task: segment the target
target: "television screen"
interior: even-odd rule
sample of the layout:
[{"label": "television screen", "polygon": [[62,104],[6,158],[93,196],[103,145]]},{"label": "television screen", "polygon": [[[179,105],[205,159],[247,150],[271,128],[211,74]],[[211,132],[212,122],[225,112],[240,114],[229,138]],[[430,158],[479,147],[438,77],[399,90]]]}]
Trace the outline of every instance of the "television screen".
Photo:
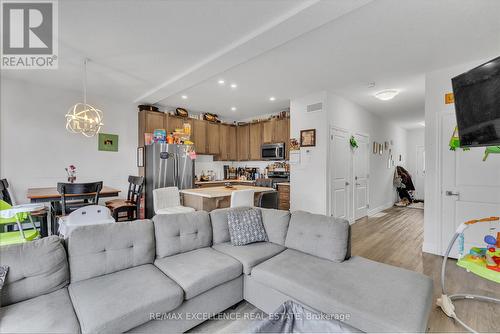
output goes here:
[{"label": "television screen", "polygon": [[495,146],[500,145],[500,56],[465,73],[453,78],[452,81],[458,129],[460,139],[461,147]]}]

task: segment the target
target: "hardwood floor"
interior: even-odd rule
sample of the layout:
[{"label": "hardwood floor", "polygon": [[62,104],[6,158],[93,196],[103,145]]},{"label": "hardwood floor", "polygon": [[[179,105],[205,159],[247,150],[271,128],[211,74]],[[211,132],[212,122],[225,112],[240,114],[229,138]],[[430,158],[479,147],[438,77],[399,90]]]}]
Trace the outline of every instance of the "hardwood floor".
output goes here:
[{"label": "hardwood floor", "polygon": [[[437,297],[441,295],[440,278],[440,271],[443,257],[422,253],[423,233],[423,210],[417,209],[394,207],[385,211],[385,215],[381,217],[362,218],[352,225],[352,254],[362,256],[369,259],[426,274],[434,280],[434,296],[433,305]],[[456,312],[463,321],[476,330],[482,332],[500,332],[500,305],[473,301],[455,301]],[[447,278],[446,282],[449,293],[472,293],[490,296],[500,296],[499,285],[476,276],[456,266],[454,260],[449,260],[447,267]],[[209,320],[191,330],[196,333],[242,333],[251,325],[249,320]],[[428,323],[428,332],[466,332],[463,328],[445,315],[441,310],[433,306]],[[244,301],[235,308],[224,311],[242,319],[245,313],[257,314],[262,312],[251,304]]]},{"label": "hardwood floor", "polygon": [[[440,274],[442,262],[442,257],[422,252],[423,234],[423,210],[394,207],[385,211],[386,215],[378,218],[362,218],[352,225],[352,254],[362,256],[369,259],[423,273],[431,277],[434,282],[434,305],[437,297],[441,294]],[[460,319],[477,331],[484,332],[500,332],[500,304],[487,303],[467,300],[469,301],[455,301],[456,312]],[[457,266],[455,260],[448,260],[446,282],[448,293],[468,293],[500,297],[500,286],[496,283],[481,278]],[[465,332],[465,329],[448,317],[437,307],[433,305],[428,324],[428,332]]]}]

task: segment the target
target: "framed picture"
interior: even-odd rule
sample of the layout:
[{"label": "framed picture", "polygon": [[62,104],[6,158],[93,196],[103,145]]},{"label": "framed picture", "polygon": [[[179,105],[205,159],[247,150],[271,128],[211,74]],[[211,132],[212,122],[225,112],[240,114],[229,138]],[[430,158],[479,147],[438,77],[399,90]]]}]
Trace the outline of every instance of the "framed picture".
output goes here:
[{"label": "framed picture", "polygon": [[99,133],[98,138],[98,149],[99,151],[118,152],[118,135],[113,134],[109,134]]},{"label": "framed picture", "polygon": [[314,129],[308,129],[306,130],[301,130],[300,133],[300,146],[303,147],[312,147],[316,146],[316,130]]},{"label": "framed picture", "polygon": [[137,167],[144,167],[144,147],[138,147],[137,150]]}]

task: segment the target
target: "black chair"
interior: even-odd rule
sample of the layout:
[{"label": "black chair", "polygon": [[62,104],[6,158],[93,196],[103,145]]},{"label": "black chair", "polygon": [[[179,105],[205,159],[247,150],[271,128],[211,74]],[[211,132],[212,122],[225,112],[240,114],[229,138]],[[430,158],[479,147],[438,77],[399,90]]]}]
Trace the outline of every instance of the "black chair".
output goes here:
[{"label": "black chair", "polygon": [[[64,217],[79,208],[90,205],[98,205],[100,190],[101,192],[103,185],[103,181],[87,183],[57,183],[57,189],[61,196],[61,213]],[[71,198],[68,201],[67,196]]]},{"label": "black chair", "polygon": [[262,187],[268,187],[272,188],[273,186],[273,181],[272,179],[260,178],[255,180],[255,186]]},{"label": "black chair", "polygon": [[[144,177],[140,176],[128,176],[129,187],[127,193],[127,199],[119,199],[111,200],[106,202],[106,206],[111,210],[115,221],[119,221],[120,218],[125,218],[129,221],[139,218],[140,205],[144,183]],[[126,217],[125,215],[120,216],[120,213],[126,213]]]},{"label": "black chair", "polygon": [[264,192],[259,195],[258,200],[258,207],[265,208],[274,209],[278,209],[278,192],[276,191],[272,191],[268,192]]}]

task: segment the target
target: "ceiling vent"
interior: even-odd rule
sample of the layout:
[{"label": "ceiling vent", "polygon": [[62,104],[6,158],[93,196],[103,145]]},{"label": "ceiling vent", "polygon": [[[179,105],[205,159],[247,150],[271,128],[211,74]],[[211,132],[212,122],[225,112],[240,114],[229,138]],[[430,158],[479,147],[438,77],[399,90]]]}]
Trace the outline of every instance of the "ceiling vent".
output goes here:
[{"label": "ceiling vent", "polygon": [[323,103],[320,102],[318,103],[307,105],[307,112],[315,112],[322,111],[323,107]]}]

